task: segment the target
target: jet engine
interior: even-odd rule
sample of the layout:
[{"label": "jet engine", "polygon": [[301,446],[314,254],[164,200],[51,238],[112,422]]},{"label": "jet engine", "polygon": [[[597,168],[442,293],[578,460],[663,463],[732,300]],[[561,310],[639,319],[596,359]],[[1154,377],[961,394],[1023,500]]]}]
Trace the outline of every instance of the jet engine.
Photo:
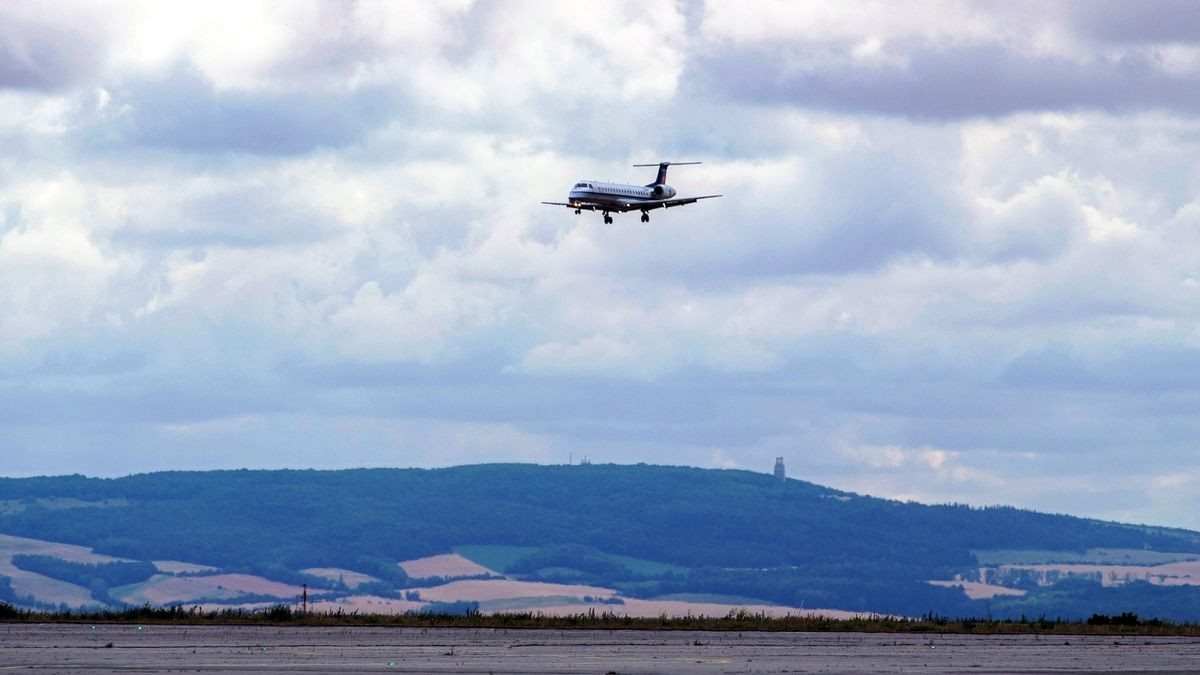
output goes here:
[{"label": "jet engine", "polygon": [[676,190],[670,186],[665,184],[657,184],[653,186],[652,194],[655,199],[670,199],[676,195]]}]

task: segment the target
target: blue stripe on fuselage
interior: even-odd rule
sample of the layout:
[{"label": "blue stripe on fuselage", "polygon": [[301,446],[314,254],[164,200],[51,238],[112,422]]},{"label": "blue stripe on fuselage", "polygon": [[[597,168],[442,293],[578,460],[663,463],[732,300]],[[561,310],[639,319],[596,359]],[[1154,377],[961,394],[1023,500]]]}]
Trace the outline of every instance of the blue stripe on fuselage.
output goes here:
[{"label": "blue stripe on fuselage", "polygon": [[568,201],[601,206],[607,206],[625,208],[625,204],[630,204],[632,209],[639,203],[651,203],[659,201],[650,196],[632,195],[600,192],[593,190],[572,189],[569,194]]}]

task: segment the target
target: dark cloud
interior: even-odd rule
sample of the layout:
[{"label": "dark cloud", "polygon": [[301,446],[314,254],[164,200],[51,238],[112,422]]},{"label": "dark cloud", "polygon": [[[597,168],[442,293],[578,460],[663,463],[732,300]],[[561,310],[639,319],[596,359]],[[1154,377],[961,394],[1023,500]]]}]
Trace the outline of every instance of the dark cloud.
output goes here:
[{"label": "dark cloud", "polygon": [[1176,391],[1190,392],[1200,388],[1200,350],[1181,347],[1139,345],[1128,348],[1118,355],[1106,358],[1078,356],[1064,345],[1051,345],[1022,355],[1009,364],[999,379],[1001,384],[1014,387],[1083,391],[1116,394],[1128,394],[1136,392],[1153,395]]},{"label": "dark cloud", "polygon": [[229,190],[177,203],[171,212],[149,214],[133,211],[123,226],[110,237],[113,242],[144,248],[173,248],[216,245],[244,248],[262,247],[283,244],[299,244],[316,242],[327,238],[338,230],[307,209],[284,203],[275,185],[240,185]]},{"label": "dark cloud", "polygon": [[1200,44],[1200,6],[1192,0],[1141,0],[1134,2],[1123,0],[1088,0],[1069,3],[1069,16],[1074,29],[1084,35],[1108,42],[1130,44],[1168,43],[1181,44]]},{"label": "dark cloud", "polygon": [[699,422],[711,418],[711,410],[688,389],[675,390],[649,383],[582,377],[542,377],[507,372],[487,354],[448,365],[429,366],[416,364],[378,363],[329,363],[310,366],[293,361],[280,366],[280,373],[299,382],[328,388],[335,393],[322,399],[336,409],[348,404],[347,412],[355,410],[383,417],[407,417],[546,424],[557,423],[575,424],[585,419],[610,425],[674,425]]},{"label": "dark cloud", "polygon": [[[54,21],[18,16],[12,8],[0,7],[0,89],[28,89],[46,91],[60,89],[96,78],[103,59],[104,44],[96,27],[86,30],[74,28],[66,17],[56,15]],[[64,7],[63,14],[71,14]]]},{"label": "dark cloud", "polygon": [[1085,389],[1099,387],[1102,381],[1096,374],[1092,372],[1064,346],[1052,345],[1028,352],[1013,360],[1004,370],[999,379],[1000,384],[1022,388],[1056,388]]},{"label": "dark cloud", "polygon": [[936,258],[948,258],[956,252],[959,244],[956,227],[957,199],[923,176],[915,166],[898,157],[858,157],[844,164],[831,164],[820,177],[821,187],[812,210],[803,215],[803,226],[820,234],[804,254],[806,271],[844,273],[878,268],[899,256],[918,255]]},{"label": "dark cloud", "polygon": [[1044,286],[1034,295],[1022,302],[988,303],[964,309],[958,318],[966,324],[975,323],[1008,328],[1046,328],[1050,326],[1083,325],[1104,318],[1154,316],[1164,310],[1161,300],[1135,284],[1124,283],[1118,279],[1067,278]]},{"label": "dark cloud", "polygon": [[113,89],[114,104],[130,107],[128,113],[112,122],[106,133],[96,134],[98,144],[119,147],[130,145],[158,147],[189,153],[224,152],[228,151],[265,155],[286,155],[303,153],[320,148],[340,148],[357,142],[401,113],[402,97],[395,88],[365,88],[347,92],[315,91],[218,91],[192,69],[179,67],[164,79],[133,82]]},{"label": "dark cloud", "polygon": [[1146,49],[1132,49],[1113,59],[1099,53],[1086,62],[1051,56],[1028,56],[997,45],[950,46],[898,45],[896,49],[909,59],[907,67],[859,64],[844,60],[813,68],[788,67],[811,45],[774,45],[725,51],[697,58],[697,85],[739,100],[763,104],[809,107],[847,113],[894,115],[935,120],[999,116],[1023,111],[1095,109],[1118,112],[1157,109],[1200,113],[1200,79],[1173,77],[1162,70],[1156,56]]},{"label": "dark cloud", "polygon": [[847,274],[874,270],[907,256],[943,259],[957,257],[963,245],[961,224],[965,218],[959,197],[924,173],[918,163],[883,152],[869,152],[825,159],[812,175],[794,185],[798,194],[772,196],[769,203],[747,203],[753,199],[738,195],[699,204],[690,212],[654,215],[651,222],[665,222],[647,233],[635,232],[629,251],[622,252],[621,267],[649,276],[668,275],[702,283],[706,280],[802,274]]},{"label": "dark cloud", "polygon": [[135,372],[143,368],[147,362],[146,354],[137,352],[120,352],[105,356],[94,356],[73,352],[50,352],[43,357],[41,366],[36,370],[37,374],[58,376],[65,375],[110,375]]},{"label": "dark cloud", "polygon": [[183,386],[154,386],[141,391],[127,391],[111,390],[95,392],[75,387],[54,389],[19,385],[0,388],[0,426],[43,425],[110,424],[114,423],[137,424],[141,423],[170,424],[190,423],[239,415],[267,412],[277,412],[284,406],[277,400],[257,392],[222,393]]},{"label": "dark cloud", "polygon": [[481,352],[434,366],[420,363],[404,362],[332,361],[316,362],[294,358],[283,359],[274,369],[282,377],[298,384],[337,389],[368,389],[404,386],[426,386],[438,384],[459,385],[477,384],[495,379],[513,357],[495,353]]}]

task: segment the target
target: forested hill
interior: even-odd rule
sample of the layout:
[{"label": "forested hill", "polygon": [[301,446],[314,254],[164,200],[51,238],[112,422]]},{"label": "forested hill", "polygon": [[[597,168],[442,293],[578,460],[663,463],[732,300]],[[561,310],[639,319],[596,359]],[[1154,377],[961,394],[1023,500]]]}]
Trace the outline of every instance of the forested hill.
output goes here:
[{"label": "forested hill", "polygon": [[[1119,524],[1015,509],[903,503],[851,494],[805,482],[742,471],[639,465],[538,466],[502,464],[433,469],[401,469],[168,472],[107,479],[72,476],[0,480],[0,533],[92,546],[99,552],[140,560],[171,559],[271,574],[310,567],[377,568],[381,564],[445,552],[462,545],[491,544],[531,546],[566,545],[708,571],[709,587],[765,598],[756,584],[828,599],[832,606],[871,605],[868,591],[885,583],[898,596],[885,610],[952,605],[953,590],[928,587],[924,580],[949,578],[977,567],[974,551],[1006,549],[1073,551],[1101,548],[1200,553],[1200,534],[1184,530]],[[687,590],[685,580],[677,579],[657,590]]]}]

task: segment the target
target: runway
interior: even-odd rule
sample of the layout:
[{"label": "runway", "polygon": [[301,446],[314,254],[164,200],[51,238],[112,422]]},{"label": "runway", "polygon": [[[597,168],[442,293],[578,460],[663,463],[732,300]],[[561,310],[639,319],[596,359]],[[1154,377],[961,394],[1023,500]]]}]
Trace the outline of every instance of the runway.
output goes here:
[{"label": "runway", "polygon": [[331,673],[360,672],[537,674],[610,673],[633,674],[688,673],[1058,673],[1093,672],[1164,673],[1200,671],[1200,638],[1018,635],[988,636],[907,634],[574,630],[435,629],[363,627],[168,626],[146,625],[0,624],[0,670],[64,673],[247,673],[270,672]]}]

